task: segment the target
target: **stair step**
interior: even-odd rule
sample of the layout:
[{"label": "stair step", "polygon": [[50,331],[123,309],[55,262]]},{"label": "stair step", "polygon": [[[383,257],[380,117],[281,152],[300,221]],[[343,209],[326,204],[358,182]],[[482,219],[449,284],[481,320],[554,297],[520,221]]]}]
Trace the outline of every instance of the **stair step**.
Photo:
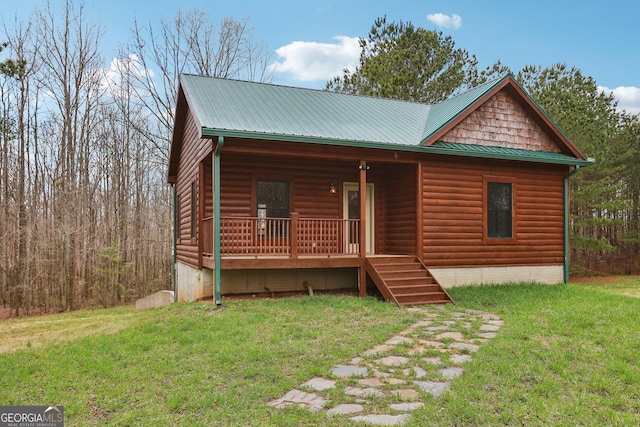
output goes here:
[{"label": "stair step", "polygon": [[385,279],[389,279],[414,278],[426,278],[430,277],[426,270],[412,270],[410,271],[379,271],[380,276]]},{"label": "stair step", "polygon": [[445,294],[442,292],[429,292],[427,293],[418,293],[410,294],[396,295],[396,300],[400,303],[406,303],[418,301],[426,301],[441,300],[445,298]]},{"label": "stair step", "polygon": [[447,304],[451,302],[450,300],[446,299],[442,299],[438,300],[420,301],[418,300],[410,302],[397,302],[401,305],[408,306],[418,305],[433,304]]},{"label": "stair step", "polygon": [[371,263],[374,265],[388,264],[401,263],[416,263],[416,256],[397,256],[395,257],[390,257],[370,258]]},{"label": "stair step", "polygon": [[451,302],[451,299],[420,261],[414,256],[406,257],[378,258],[367,260],[369,267],[375,271],[374,280],[379,289],[387,299],[394,299],[400,305],[445,304]]},{"label": "stair step", "polygon": [[413,262],[415,263],[400,263],[378,264],[373,264],[377,271],[395,271],[418,270],[424,270],[420,264]]},{"label": "stair step", "polygon": [[400,286],[415,285],[429,285],[434,283],[433,278],[429,277],[418,277],[416,278],[404,278],[384,279],[388,287],[393,288]]},{"label": "stair step", "polygon": [[389,288],[391,292],[395,295],[417,294],[420,293],[443,292],[438,285],[409,285],[405,286],[391,287]]}]

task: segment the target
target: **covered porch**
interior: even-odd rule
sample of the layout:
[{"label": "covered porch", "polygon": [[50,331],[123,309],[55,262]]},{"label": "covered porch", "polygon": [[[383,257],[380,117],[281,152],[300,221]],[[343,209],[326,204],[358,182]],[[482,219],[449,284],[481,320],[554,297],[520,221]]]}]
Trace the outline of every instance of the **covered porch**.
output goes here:
[{"label": "covered porch", "polygon": [[[214,258],[217,250],[221,259],[240,258],[281,258],[294,259],[314,257],[326,258],[365,257],[375,254],[403,254],[420,255],[422,244],[417,237],[421,232],[420,163],[405,154],[401,160],[397,153],[385,153],[384,160],[371,156],[364,158],[346,149],[343,155],[324,153],[315,149],[302,151],[296,143],[279,143],[277,148],[262,152],[257,141],[234,141],[220,150],[218,171],[212,150],[201,162],[198,187],[200,191],[198,219],[199,253],[204,266],[207,258]],[[216,225],[219,240],[216,245]]]},{"label": "covered porch", "polygon": [[[408,256],[403,263],[396,260],[395,275],[390,280],[396,284],[404,281],[403,275],[413,276],[405,293],[419,288],[425,280],[432,280],[418,255],[421,249],[420,232],[420,163],[408,157],[399,162],[399,155],[386,153],[384,161],[374,156],[364,159],[347,149],[339,161],[313,149],[304,152],[294,143],[279,143],[277,148],[262,152],[257,142],[245,140],[226,145],[216,160],[215,154],[204,158],[200,167],[200,212],[198,226],[199,265],[213,271],[217,302],[221,293],[256,292],[256,281],[263,282],[265,291],[298,289],[302,291],[317,280],[320,286],[348,286],[364,295],[373,282],[386,298],[396,300],[385,286],[383,274],[376,274],[374,265],[390,261],[391,257]],[[409,272],[400,270],[408,268],[415,271]]]}]

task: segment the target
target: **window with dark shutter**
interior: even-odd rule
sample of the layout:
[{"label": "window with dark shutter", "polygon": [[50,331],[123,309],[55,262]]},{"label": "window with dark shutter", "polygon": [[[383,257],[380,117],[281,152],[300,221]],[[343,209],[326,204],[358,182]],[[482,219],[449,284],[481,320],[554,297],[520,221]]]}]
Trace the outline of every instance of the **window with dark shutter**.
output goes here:
[{"label": "window with dark shutter", "polygon": [[484,177],[484,239],[485,243],[514,243],[516,238],[515,192],[516,185],[514,180],[508,178],[498,177]]}]

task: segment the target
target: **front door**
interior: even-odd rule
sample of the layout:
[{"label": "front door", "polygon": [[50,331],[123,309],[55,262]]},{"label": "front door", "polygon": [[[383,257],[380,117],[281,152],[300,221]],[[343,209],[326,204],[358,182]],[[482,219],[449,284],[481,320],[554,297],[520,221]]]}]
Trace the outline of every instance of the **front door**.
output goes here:
[{"label": "front door", "polygon": [[[358,183],[345,182],[343,190],[343,211],[344,219],[360,219],[359,192],[359,188]],[[367,254],[374,254],[374,218],[373,214],[374,202],[374,184],[368,182],[366,192],[366,250]],[[348,253],[359,253],[359,240],[358,235],[359,226],[355,223],[349,223],[345,231],[346,234],[345,239]]]}]

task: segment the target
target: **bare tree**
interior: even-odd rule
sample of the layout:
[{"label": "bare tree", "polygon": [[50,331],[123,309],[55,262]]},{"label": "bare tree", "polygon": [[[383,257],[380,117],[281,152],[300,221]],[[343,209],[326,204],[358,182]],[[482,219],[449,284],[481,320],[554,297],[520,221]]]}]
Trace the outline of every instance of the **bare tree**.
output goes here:
[{"label": "bare tree", "polygon": [[83,6],[76,7],[68,0],[62,6],[59,18],[51,3],[47,3],[44,10],[35,12],[41,49],[38,60],[41,65],[41,84],[51,94],[50,101],[59,136],[59,147],[56,156],[56,176],[53,191],[53,212],[57,235],[59,263],[64,267],[62,273],[62,286],[66,309],[75,309],[77,279],[81,272],[83,254],[86,250],[87,241],[82,238],[87,227],[87,207],[90,202],[88,195],[90,137],[97,118],[94,112],[99,101],[99,81],[97,73],[103,63],[98,49],[103,30],[86,21]]},{"label": "bare tree", "polygon": [[141,91],[140,96],[141,102],[158,124],[157,128],[145,136],[163,157],[163,161],[168,160],[168,141],[172,131],[178,77],[180,73],[191,73],[217,77],[243,79],[268,82],[273,80],[273,75],[267,67],[272,55],[265,43],[256,40],[246,20],[240,21],[233,18],[224,18],[218,27],[212,23],[209,13],[201,10],[194,9],[186,12],[180,10],[171,21],[162,20],[158,27],[151,25],[143,26],[136,21],[133,28],[133,39],[128,48],[141,66],[141,72],[136,74]]},{"label": "bare tree", "polygon": [[121,52],[106,69],[100,53],[101,27],[88,21],[83,3],[74,0],[50,1],[37,8],[25,22],[4,23],[0,64],[0,297],[4,306],[9,305],[17,315],[34,311],[69,310],[98,303],[103,306],[119,304],[171,286],[171,189],[164,184],[178,73],[187,72],[238,78],[269,80],[267,50],[263,43],[255,42],[246,21],[223,19],[219,27],[212,25],[205,11],[178,12],[174,20],[143,28],[135,24],[133,48]]}]

